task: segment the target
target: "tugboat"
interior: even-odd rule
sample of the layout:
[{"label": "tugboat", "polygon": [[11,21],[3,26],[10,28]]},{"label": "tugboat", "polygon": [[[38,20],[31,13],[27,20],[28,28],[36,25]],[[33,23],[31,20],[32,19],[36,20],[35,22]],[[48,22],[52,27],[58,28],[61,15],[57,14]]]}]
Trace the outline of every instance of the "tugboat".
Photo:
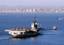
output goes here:
[{"label": "tugboat", "polygon": [[31,23],[31,28],[23,28],[17,29],[19,28],[13,29],[6,29],[5,31],[9,33],[12,37],[16,38],[20,38],[21,36],[21,38],[28,37],[35,36],[39,34],[39,31],[40,27],[39,29],[38,24],[36,20],[33,20],[32,25]]}]

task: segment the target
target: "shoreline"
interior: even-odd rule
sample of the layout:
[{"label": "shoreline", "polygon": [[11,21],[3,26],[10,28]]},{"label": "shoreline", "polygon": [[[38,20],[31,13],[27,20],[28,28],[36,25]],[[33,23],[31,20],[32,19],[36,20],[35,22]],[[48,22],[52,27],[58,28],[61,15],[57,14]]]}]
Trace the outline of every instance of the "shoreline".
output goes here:
[{"label": "shoreline", "polygon": [[0,13],[64,13],[64,8],[0,8]]}]

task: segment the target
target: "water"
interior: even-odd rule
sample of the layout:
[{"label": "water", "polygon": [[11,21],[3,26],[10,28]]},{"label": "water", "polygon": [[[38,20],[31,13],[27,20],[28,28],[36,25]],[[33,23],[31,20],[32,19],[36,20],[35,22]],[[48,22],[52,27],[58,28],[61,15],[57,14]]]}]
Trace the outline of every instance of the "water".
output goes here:
[{"label": "water", "polygon": [[[0,13],[0,45],[64,45],[64,27],[63,29],[64,25],[64,13],[24,13],[26,14],[18,13],[10,13],[4,14],[6,13]],[[28,27],[30,27],[33,17],[36,17],[38,21],[39,22],[41,27],[46,29],[50,28],[51,29],[55,24],[58,28],[58,30],[57,31],[51,30],[43,30],[41,33],[44,35],[40,35],[36,37],[34,37],[23,39],[19,39],[11,38],[10,34],[9,36],[8,33],[3,30],[12,28],[21,27],[23,26],[24,28],[25,26]]]}]

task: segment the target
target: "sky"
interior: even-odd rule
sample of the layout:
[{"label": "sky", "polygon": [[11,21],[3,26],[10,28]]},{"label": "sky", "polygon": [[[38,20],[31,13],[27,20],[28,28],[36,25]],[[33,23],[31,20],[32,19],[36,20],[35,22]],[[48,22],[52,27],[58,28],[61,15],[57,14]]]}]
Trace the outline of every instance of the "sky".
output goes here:
[{"label": "sky", "polygon": [[8,7],[6,6],[11,7],[64,7],[64,0],[0,0],[0,7]]}]

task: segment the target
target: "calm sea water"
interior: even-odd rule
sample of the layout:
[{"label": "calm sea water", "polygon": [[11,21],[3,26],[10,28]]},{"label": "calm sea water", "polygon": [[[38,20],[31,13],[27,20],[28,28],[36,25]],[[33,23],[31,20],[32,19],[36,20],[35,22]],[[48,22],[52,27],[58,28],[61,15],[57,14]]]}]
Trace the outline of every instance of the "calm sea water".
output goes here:
[{"label": "calm sea water", "polygon": [[[64,13],[24,13],[26,14],[18,13],[5,13],[7,14],[3,13],[0,13],[0,45],[64,45]],[[58,30],[57,31],[51,30],[43,30],[44,31],[40,33],[44,34],[36,37],[34,37],[23,39],[18,39],[10,38],[10,34],[9,36],[8,33],[3,30],[13,28],[19,27],[23,27],[21,26],[26,27],[30,27],[31,23],[33,19],[33,17],[36,17],[38,22],[39,22],[41,27],[47,29],[49,28],[52,29],[52,28],[54,25],[57,26]]]}]

